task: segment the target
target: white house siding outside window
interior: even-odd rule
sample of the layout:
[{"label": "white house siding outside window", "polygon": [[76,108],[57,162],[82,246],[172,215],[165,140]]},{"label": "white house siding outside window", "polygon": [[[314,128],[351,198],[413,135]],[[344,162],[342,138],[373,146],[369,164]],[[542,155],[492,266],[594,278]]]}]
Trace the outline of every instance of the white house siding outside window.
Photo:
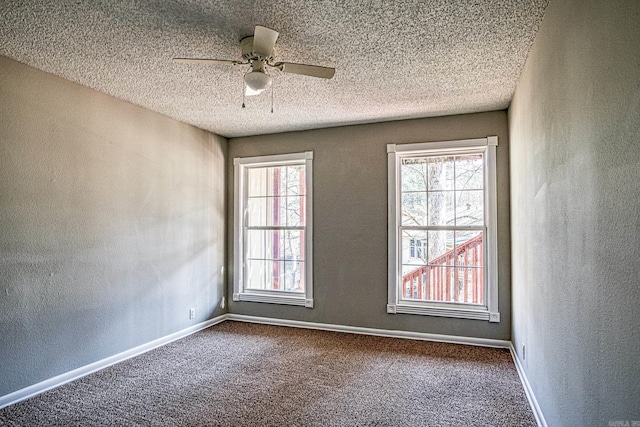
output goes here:
[{"label": "white house siding outside window", "polygon": [[298,305],[313,307],[312,260],[312,152],[299,153],[234,159],[234,289],[233,300],[246,301]]},{"label": "white house siding outside window", "polygon": [[497,290],[496,181],[496,154],[497,136],[479,139],[415,144],[388,145],[389,230],[389,267],[387,312],[467,318],[499,322]]}]

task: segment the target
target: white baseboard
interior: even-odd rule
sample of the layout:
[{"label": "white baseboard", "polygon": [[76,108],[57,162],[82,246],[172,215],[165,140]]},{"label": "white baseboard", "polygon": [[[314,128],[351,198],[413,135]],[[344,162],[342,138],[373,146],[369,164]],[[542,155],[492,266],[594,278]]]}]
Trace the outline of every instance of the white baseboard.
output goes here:
[{"label": "white baseboard", "polygon": [[530,385],[527,377],[521,362],[517,355],[516,350],[511,342],[509,347],[513,360],[522,383],[527,397],[539,427],[548,427],[542,411],[539,405],[532,389]]},{"label": "white baseboard", "polygon": [[511,343],[506,340],[500,340],[470,337],[414,332],[395,330],[391,330],[349,326],[282,319],[233,314],[228,314],[228,320],[245,322],[312,329],[359,334],[388,337],[421,340],[469,345],[500,348],[509,348]]},{"label": "white baseboard", "polygon": [[69,382],[141,354],[187,336],[201,330],[222,322],[227,319],[227,313],[215,318],[200,323],[163,337],[95,362],[54,377],[11,393],[0,397],[0,409],[62,385]]},{"label": "white baseboard", "polygon": [[506,340],[500,340],[437,334],[349,326],[253,316],[234,314],[224,314],[222,315],[158,339],[65,373],[0,397],[0,409],[16,403],[62,385],[69,382],[177,340],[204,329],[227,320],[311,329],[408,339],[420,340],[510,349],[511,354],[521,381],[539,427],[547,427],[546,421],[534,395],[520,361],[511,342]]}]

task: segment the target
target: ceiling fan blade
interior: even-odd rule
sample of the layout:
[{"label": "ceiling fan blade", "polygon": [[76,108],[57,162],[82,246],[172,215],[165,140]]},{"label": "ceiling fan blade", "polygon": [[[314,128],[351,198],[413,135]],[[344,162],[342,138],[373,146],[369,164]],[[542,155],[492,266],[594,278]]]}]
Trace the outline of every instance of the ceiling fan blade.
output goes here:
[{"label": "ceiling fan blade", "polygon": [[211,59],[189,58],[173,58],[173,63],[190,64],[212,64],[235,65],[242,64],[242,62],[238,61],[229,60]]},{"label": "ceiling fan blade", "polygon": [[253,52],[254,54],[262,56],[263,58],[267,58],[271,56],[277,39],[280,34],[276,31],[265,27],[259,26],[255,27],[253,42]]},{"label": "ceiling fan blade", "polygon": [[304,75],[321,78],[330,79],[334,76],[335,72],[334,68],[310,65],[298,64],[284,62],[280,62],[273,65],[275,67],[286,73],[290,73]]}]

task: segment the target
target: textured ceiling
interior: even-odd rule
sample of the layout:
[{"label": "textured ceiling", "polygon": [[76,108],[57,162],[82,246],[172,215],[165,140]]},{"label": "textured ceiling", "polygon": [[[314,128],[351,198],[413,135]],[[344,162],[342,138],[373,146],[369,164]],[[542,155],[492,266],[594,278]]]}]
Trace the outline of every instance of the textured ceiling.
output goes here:
[{"label": "textured ceiling", "polygon": [[[2,0],[0,6],[0,54],[226,137],[232,137],[381,121],[504,109],[508,106],[548,0],[436,0],[432,1],[334,0],[317,1],[305,0],[256,1],[154,0],[100,1]],[[337,75],[331,80],[274,72],[274,110],[271,114],[271,92],[246,99],[246,108],[242,109],[242,66],[172,64],[171,57],[207,57],[240,60],[239,39],[253,34],[254,25],[262,25],[281,32],[276,47],[276,60],[334,67]]]}]

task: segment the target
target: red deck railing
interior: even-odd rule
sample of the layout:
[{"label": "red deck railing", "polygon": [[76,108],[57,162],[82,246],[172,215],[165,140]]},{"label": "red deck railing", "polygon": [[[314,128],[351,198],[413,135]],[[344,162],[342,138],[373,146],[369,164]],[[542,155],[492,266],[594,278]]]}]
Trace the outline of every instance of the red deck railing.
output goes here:
[{"label": "red deck railing", "polygon": [[428,265],[421,266],[405,274],[402,279],[403,298],[436,301],[472,303],[479,304],[483,303],[483,232],[476,236],[435,258],[428,261]]}]

